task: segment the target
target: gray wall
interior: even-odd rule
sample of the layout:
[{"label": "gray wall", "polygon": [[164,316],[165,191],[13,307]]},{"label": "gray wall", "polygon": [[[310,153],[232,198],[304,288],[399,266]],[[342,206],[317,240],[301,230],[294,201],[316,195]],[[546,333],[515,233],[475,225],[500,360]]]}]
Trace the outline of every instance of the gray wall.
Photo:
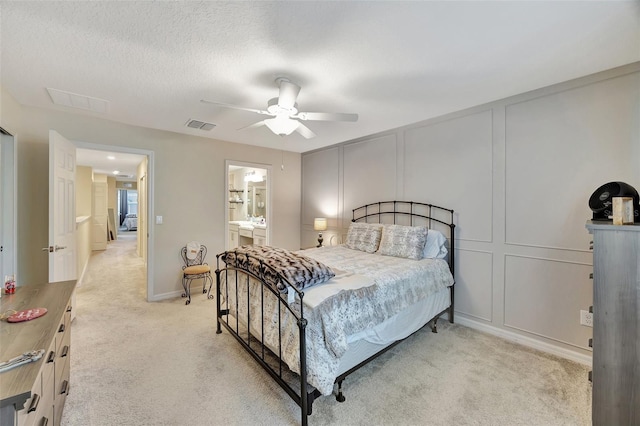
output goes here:
[{"label": "gray wall", "polygon": [[592,255],[588,248],[589,238],[584,222],[592,216],[587,201],[592,192],[603,183],[620,179],[640,189],[640,62],[543,89],[302,155],[302,221],[301,246],[312,246],[317,236],[312,227],[313,217],[329,217],[329,230],[324,233],[325,240],[345,233],[354,207],[381,200],[407,200],[427,202],[455,209],[457,228],[456,312],[458,322],[586,363],[591,359],[587,342],[593,330],[579,324],[579,311],[592,304],[592,282],[588,277],[592,269]]}]

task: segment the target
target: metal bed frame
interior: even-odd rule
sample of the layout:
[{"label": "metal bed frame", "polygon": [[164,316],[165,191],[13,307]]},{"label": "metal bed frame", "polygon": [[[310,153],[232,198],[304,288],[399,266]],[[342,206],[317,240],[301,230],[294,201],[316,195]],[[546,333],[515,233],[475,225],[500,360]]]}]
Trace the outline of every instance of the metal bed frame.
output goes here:
[{"label": "metal bed frame", "polygon": [[[312,414],[312,405],[315,399],[321,396],[321,392],[307,383],[306,338],[305,331],[307,324],[304,314],[303,292],[290,285],[288,281],[257,258],[243,252],[229,250],[234,253],[235,262],[226,263],[221,259],[227,252],[216,255],[216,297],[217,319],[216,334],[221,334],[223,326],[256,361],[287,393],[301,408],[301,425],[308,425],[308,416]],[[370,204],[354,209],[352,222],[407,224],[413,226],[422,221],[430,228],[436,222],[449,228],[449,267],[454,279],[455,257],[455,237],[454,210],[430,204],[408,201],[384,201]],[[244,324],[237,317],[230,321],[229,297],[229,271],[233,271],[235,278],[235,313],[239,312],[238,286],[245,284],[248,290],[251,277],[262,283],[260,293],[261,318],[260,325],[261,329],[260,338],[253,336],[249,330],[250,318],[250,308],[249,291],[247,291],[246,310],[247,314]],[[280,313],[284,307],[296,320],[299,333],[300,367],[300,375],[293,374],[282,359],[282,326]],[[270,294],[278,299],[278,348],[276,353],[268,348],[264,340],[264,296]],[[338,392],[335,398],[340,402],[346,401],[342,391],[342,383],[346,377],[406,339],[402,339],[392,343],[354,367],[336,377],[335,381],[338,385]],[[294,291],[299,301],[298,311],[288,304],[287,295],[279,292],[273,282],[274,275],[280,284],[286,285],[289,291]],[[432,322],[432,332],[437,333],[436,323],[441,315],[448,311],[448,321],[454,323],[454,285],[450,289],[451,305],[426,323]],[[260,263],[259,273],[255,273],[242,266],[249,264],[250,259]],[[220,280],[224,273],[225,279],[224,286]],[[238,262],[239,257],[244,258],[246,262]],[[224,296],[224,308],[220,296]],[[264,277],[270,276],[269,283]],[[221,268],[221,261],[225,264]]]}]

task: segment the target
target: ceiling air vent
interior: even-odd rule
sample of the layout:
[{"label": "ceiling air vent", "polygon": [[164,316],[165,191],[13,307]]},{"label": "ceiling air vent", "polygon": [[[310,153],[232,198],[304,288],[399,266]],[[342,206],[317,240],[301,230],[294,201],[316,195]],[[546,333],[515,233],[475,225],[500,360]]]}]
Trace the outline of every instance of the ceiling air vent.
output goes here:
[{"label": "ceiling air vent", "polygon": [[212,130],[216,125],[212,123],[209,123],[202,121],[191,119],[189,119],[186,124],[187,127],[197,129],[208,131]]},{"label": "ceiling air vent", "polygon": [[54,104],[69,107],[82,109],[100,113],[107,113],[109,109],[109,101],[97,98],[51,88],[46,88]]}]

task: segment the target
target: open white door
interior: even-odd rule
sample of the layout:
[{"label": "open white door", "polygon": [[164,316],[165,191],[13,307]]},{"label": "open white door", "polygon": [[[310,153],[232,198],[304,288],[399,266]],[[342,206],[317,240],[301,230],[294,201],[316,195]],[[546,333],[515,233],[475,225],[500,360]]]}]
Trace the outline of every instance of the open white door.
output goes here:
[{"label": "open white door", "polygon": [[50,130],[49,137],[49,247],[44,249],[49,251],[49,282],[56,282],[76,279],[75,201],[76,147],[69,141],[53,130]]},{"label": "open white door", "polygon": [[15,275],[17,271],[16,252],[16,241],[17,241],[15,196],[16,192],[16,153],[15,138],[6,132],[4,129],[0,128],[0,279],[4,279],[6,275]]}]

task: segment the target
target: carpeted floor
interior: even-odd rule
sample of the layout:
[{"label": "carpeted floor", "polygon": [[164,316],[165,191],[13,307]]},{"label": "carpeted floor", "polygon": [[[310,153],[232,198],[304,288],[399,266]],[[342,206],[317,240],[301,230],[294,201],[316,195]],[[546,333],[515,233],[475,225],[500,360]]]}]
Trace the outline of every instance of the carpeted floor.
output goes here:
[{"label": "carpeted floor", "polygon": [[[192,304],[186,307],[182,298],[147,304],[143,260],[135,256],[135,240],[120,239],[110,243],[107,250],[92,255],[82,286],[77,289],[76,318],[72,326],[71,385],[62,420],[62,426],[116,425],[294,425],[300,422],[299,408],[255,363],[227,333],[215,335],[215,301],[206,299],[194,283]],[[436,335],[424,329],[349,377],[344,384],[346,402],[338,403],[334,397],[322,397],[314,403],[310,425],[591,425],[591,389],[587,378],[587,367],[517,345],[471,329],[442,322]]]}]

